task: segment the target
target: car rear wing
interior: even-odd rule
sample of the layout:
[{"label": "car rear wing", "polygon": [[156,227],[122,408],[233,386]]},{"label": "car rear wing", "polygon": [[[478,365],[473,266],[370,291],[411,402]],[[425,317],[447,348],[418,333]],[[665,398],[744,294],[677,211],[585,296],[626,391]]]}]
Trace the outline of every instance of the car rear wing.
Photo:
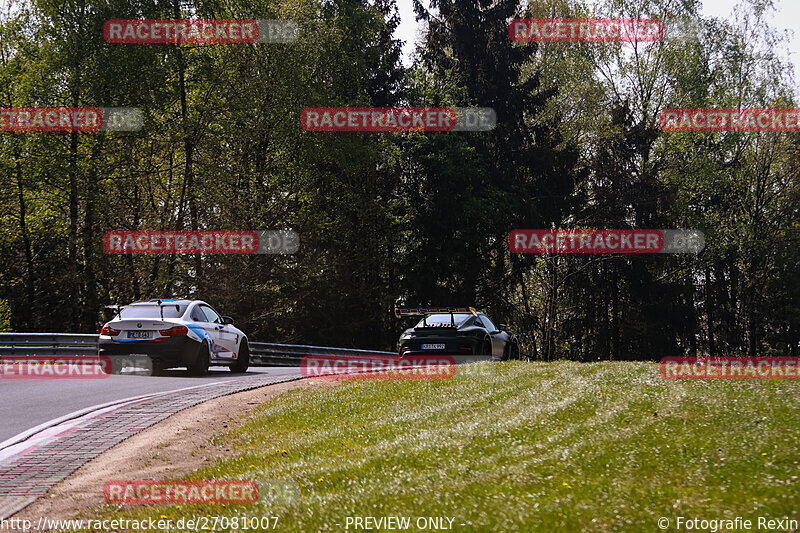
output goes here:
[{"label": "car rear wing", "polygon": [[[164,307],[175,306],[176,310],[180,312],[180,305],[176,303],[174,299],[154,299],[147,301],[137,301],[132,303],[139,303],[150,304],[154,306],[158,306],[160,311],[162,321],[164,319],[163,315],[163,311]],[[105,305],[104,308],[106,309],[110,309],[115,311],[115,316],[120,315],[122,309],[131,305]]]},{"label": "car rear wing", "polygon": [[115,314],[113,315],[115,316],[119,315],[121,311],[124,306],[122,305],[118,305],[114,304],[116,305],[105,305],[104,304],[103,309],[109,310],[113,310]]},{"label": "car rear wing", "polygon": [[477,317],[477,312],[475,308],[471,307],[430,307],[408,308],[394,307],[395,317],[400,318],[404,316],[419,316],[436,313],[446,314],[461,313],[470,313]]}]

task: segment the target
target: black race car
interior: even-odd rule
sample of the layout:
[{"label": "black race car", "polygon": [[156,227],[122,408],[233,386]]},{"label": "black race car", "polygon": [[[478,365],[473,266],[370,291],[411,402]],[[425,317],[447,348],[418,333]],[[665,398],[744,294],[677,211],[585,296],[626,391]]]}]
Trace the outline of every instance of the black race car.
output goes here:
[{"label": "black race car", "polygon": [[496,325],[485,315],[471,308],[395,308],[395,315],[399,318],[405,316],[420,316],[424,317],[415,326],[404,331],[399,340],[399,356],[422,355],[482,356],[496,360],[519,359],[519,348],[517,338],[507,331],[505,324]]}]

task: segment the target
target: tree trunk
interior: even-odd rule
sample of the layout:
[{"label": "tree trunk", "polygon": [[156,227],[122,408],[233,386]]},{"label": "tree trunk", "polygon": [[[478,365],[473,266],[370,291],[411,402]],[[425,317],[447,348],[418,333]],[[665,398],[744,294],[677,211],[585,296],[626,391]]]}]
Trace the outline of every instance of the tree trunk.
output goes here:
[{"label": "tree trunk", "polygon": [[[196,232],[199,228],[197,204],[193,181],[193,160],[195,148],[195,141],[188,123],[188,113],[186,89],[184,60],[180,47],[175,47],[178,63],[179,85],[183,135],[184,161],[184,186],[187,194],[190,220],[190,229]],[[194,254],[195,286],[202,294],[202,254]],[[177,1],[173,3],[173,12],[176,19],[180,18],[179,5]]]},{"label": "tree trunk", "polygon": [[713,287],[711,281],[711,270],[708,264],[705,268],[705,303],[707,324],[708,348],[708,353],[710,357],[716,357],[716,349],[714,331],[714,326],[713,313],[715,303],[713,293]]},{"label": "tree trunk", "polygon": [[94,167],[92,166],[87,184],[82,238],[84,267],[83,272],[84,303],[81,327],[82,331],[95,331],[98,326],[98,311],[97,284],[94,266],[95,262],[96,248],[95,222],[94,217],[95,198],[97,183]]},{"label": "tree trunk", "polygon": [[[76,331],[79,327],[80,308],[79,271],[78,265],[77,236],[79,202],[77,169],[78,133],[74,131],[70,133],[69,161],[68,166],[68,196],[69,210],[68,233],[68,265],[69,281],[68,294],[69,302],[67,308],[67,324],[70,331]],[[77,97],[73,101],[73,106],[77,108]]]},{"label": "tree trunk", "polygon": [[19,329],[30,330],[34,330],[36,326],[33,319],[33,311],[35,308],[35,287],[36,283],[31,241],[29,229],[27,225],[27,211],[22,180],[22,167],[19,160],[19,154],[15,154],[15,166],[19,208],[19,225],[23,243],[26,266],[25,277],[27,301],[21,312],[23,319],[15,326]]}]

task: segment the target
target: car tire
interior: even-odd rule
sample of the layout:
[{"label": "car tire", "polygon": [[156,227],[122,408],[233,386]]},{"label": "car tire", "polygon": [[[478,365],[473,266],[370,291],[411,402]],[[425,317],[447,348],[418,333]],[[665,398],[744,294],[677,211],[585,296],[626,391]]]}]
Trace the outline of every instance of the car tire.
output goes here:
[{"label": "car tire", "polygon": [[120,374],[123,367],[123,360],[119,357],[113,356],[109,357],[110,363],[110,367],[107,373],[110,374]]},{"label": "car tire", "polygon": [[488,336],[484,338],[481,344],[480,350],[478,355],[492,357],[492,344],[491,340]]},{"label": "car tire", "polygon": [[236,373],[245,373],[249,367],[250,360],[249,351],[249,346],[246,340],[243,340],[240,347],[236,362],[228,368],[233,372]]},{"label": "car tire", "polygon": [[507,355],[506,360],[509,361],[515,360],[519,360],[519,347],[517,343],[513,343],[508,345],[507,351]]},{"label": "car tire", "polygon": [[210,363],[210,356],[208,344],[204,341],[203,341],[194,360],[188,365],[187,370],[190,375],[195,376],[202,376],[207,375]]},{"label": "car tire", "polygon": [[152,360],[151,358],[150,363],[149,376],[162,376],[165,371],[164,363],[159,360]]}]

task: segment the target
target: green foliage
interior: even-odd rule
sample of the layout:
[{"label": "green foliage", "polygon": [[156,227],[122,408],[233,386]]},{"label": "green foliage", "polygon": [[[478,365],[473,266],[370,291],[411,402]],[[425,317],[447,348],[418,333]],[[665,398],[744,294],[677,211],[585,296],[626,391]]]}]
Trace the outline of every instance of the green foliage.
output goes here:
[{"label": "green foliage", "polygon": [[[668,107],[793,107],[792,75],[779,51],[781,36],[764,28],[770,2],[744,2],[734,23],[701,17],[695,0],[564,0],[477,2],[442,0],[414,7],[426,30],[411,69],[401,66],[394,0],[309,0],[155,3],[149,1],[68,3],[39,0],[21,4],[0,22],[0,101],[3,106],[131,106],[144,110],[142,132],[0,132],[0,297],[11,309],[9,328],[19,331],[98,331],[103,304],[166,296],[205,298],[235,318],[253,339],[390,349],[403,326],[390,315],[394,304],[476,305],[520,334],[523,352],[538,358],[629,359],[681,354],[796,353],[800,350],[797,232],[799,152],[797,139],[787,134],[665,134],[658,126],[658,111]],[[697,256],[552,257],[510,254],[506,243],[509,230],[552,227],[639,228],[694,228],[706,232],[706,250]],[[107,255],[102,248],[102,234],[113,229],[295,229],[301,236],[300,252],[292,256]],[[182,18],[295,19],[302,29],[297,42],[247,45],[134,45],[105,43],[102,24],[110,18]],[[299,125],[305,107],[405,106],[494,107],[499,125],[491,132],[306,132]],[[658,43],[512,43],[507,36],[510,17],[656,17],[664,19],[666,38]]]},{"label": "green foliage", "polygon": [[0,332],[7,332],[11,331],[11,309],[7,300],[0,299]]},{"label": "green foliage", "polygon": [[[796,453],[800,435],[786,429],[800,423],[798,381],[714,382],[662,380],[657,365],[642,363],[519,363],[481,365],[473,377],[446,379],[350,380],[335,387],[290,391],[259,407],[253,417],[213,440],[232,449],[232,454],[187,475],[190,479],[240,479],[273,480],[295,488],[290,499],[265,500],[247,507],[249,515],[279,515],[277,531],[309,531],[354,516],[447,516],[469,531],[656,531],[658,517],[687,517],[744,518],[796,516],[797,486],[790,481],[799,471]],[[147,520],[155,513],[176,520],[190,513],[243,516],[242,507],[211,505],[104,507],[92,512],[93,517]]]}]

